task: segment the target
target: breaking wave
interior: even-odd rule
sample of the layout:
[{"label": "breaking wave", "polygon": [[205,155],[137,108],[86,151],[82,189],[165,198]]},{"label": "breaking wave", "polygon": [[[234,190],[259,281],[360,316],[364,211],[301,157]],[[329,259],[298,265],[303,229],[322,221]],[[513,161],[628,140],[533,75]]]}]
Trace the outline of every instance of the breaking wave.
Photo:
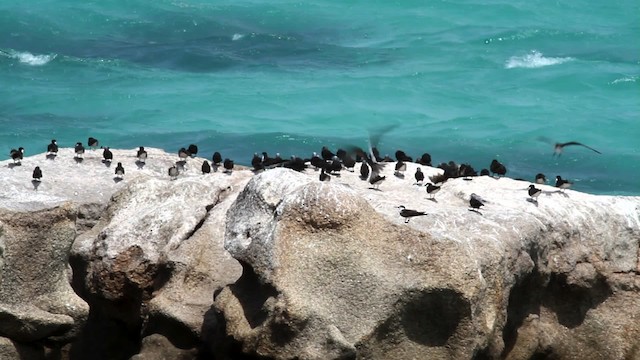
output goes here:
[{"label": "breaking wave", "polygon": [[561,64],[570,61],[574,60],[574,58],[568,57],[546,57],[541,53],[535,50],[523,56],[513,56],[508,59],[505,64],[505,68],[509,69],[516,68],[538,68],[548,66]]}]

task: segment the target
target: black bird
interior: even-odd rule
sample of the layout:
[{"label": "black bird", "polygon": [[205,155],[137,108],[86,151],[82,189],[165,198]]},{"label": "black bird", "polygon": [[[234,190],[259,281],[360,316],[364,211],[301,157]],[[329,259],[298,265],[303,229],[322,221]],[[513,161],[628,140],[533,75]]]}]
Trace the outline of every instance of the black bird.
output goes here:
[{"label": "black bird", "polygon": [[21,161],[23,158],[24,153],[24,149],[23,147],[19,147],[16,151],[16,149],[11,149],[10,152],[10,157],[13,159],[14,163],[14,164],[19,163],[21,163]]},{"label": "black bird", "polygon": [[417,161],[417,163],[426,166],[432,166],[432,162],[431,155],[427,153],[424,153]]},{"label": "black bird", "polygon": [[251,165],[253,166],[254,171],[258,171],[264,169],[264,167],[262,157],[261,157],[256,153],[255,152],[251,161]]},{"label": "black bird", "polygon": [[573,183],[567,180],[562,179],[560,175],[556,176],[556,182],[555,186],[563,190],[567,189],[571,187]]},{"label": "black bird", "polygon": [[349,154],[345,152],[343,156],[339,157],[342,162],[343,166],[349,171],[353,172],[356,162],[354,158]]},{"label": "black bird", "polygon": [[334,156],[331,162],[327,162],[328,166],[325,166],[325,170],[330,173],[338,173],[340,172],[342,168],[342,164],[337,156]]},{"label": "black bird", "polygon": [[57,141],[54,139],[52,139],[50,144],[48,144],[47,149],[47,151],[48,155],[55,154],[59,153],[58,152],[58,148]]},{"label": "black bird", "polygon": [[139,162],[142,163],[146,163],[146,160],[148,155],[144,147],[140,146],[137,152],[137,157]]},{"label": "black bird", "polygon": [[401,150],[397,150],[395,153],[396,160],[399,161],[408,162],[412,162],[413,160],[411,157],[407,156],[405,152]]},{"label": "black bird", "polygon": [[187,149],[186,149],[183,147],[179,149],[178,154],[178,155],[181,160],[184,160],[190,156],[190,154]]},{"label": "black bird", "polygon": [[483,168],[480,172],[480,176],[489,176],[490,174],[489,170],[485,168]]},{"label": "black bird", "polygon": [[87,142],[89,147],[93,150],[94,150],[99,146],[99,142],[96,138],[90,137],[89,137]]},{"label": "black bird", "polygon": [[402,160],[398,160],[395,166],[395,171],[394,175],[398,177],[404,178],[404,173],[406,170],[406,163]]},{"label": "black bird", "polygon": [[121,162],[118,162],[116,167],[115,170],[115,175],[119,177],[119,178],[123,178],[125,171],[124,167],[123,167]]},{"label": "black bird", "polygon": [[554,146],[554,155],[560,156],[561,155],[564,148],[564,147],[573,145],[582,146],[591,150],[599,154],[601,154],[602,153],[593,148],[579,142],[571,141],[572,142],[560,143],[556,143]]},{"label": "black bird", "polygon": [[499,176],[504,176],[507,172],[507,170],[505,166],[497,160],[495,159],[491,162],[490,167],[490,169],[493,174],[497,174]]},{"label": "black bird", "polygon": [[310,163],[316,170],[324,167],[326,161],[321,158],[316,152],[313,152],[313,154],[310,160]]},{"label": "black bird", "polygon": [[369,176],[370,170],[370,169],[366,162],[362,162],[360,170],[360,178],[363,180],[367,180]]},{"label": "black bird", "polygon": [[386,176],[380,176],[378,173],[374,172],[373,171],[369,180],[370,184],[376,189],[379,189],[380,184],[386,179]]},{"label": "black bird", "polygon": [[544,184],[548,181],[547,180],[544,174],[540,173],[538,173],[535,177],[535,183],[540,184]]},{"label": "black bird", "polygon": [[104,161],[102,161],[106,164],[110,164],[111,163],[113,159],[113,155],[109,148],[110,147],[105,147],[103,151],[103,155]]},{"label": "black bird", "polygon": [[324,168],[321,168],[321,171],[319,176],[319,180],[322,181],[329,181],[331,180],[331,176],[330,175],[326,173]]},{"label": "black bird", "polygon": [[401,217],[405,218],[405,223],[408,223],[412,217],[428,215],[426,212],[416,211],[417,210],[406,209],[405,206],[401,205],[397,207],[400,209],[400,213],[399,213]]},{"label": "black bird", "polygon": [[39,166],[36,166],[32,174],[33,180],[40,182],[42,177],[42,172]]},{"label": "black bird", "polygon": [[294,170],[300,172],[304,171],[306,168],[305,160],[297,156],[293,155],[292,155],[290,159],[291,160],[283,161],[282,163],[282,167],[283,167]]},{"label": "black bird", "polygon": [[528,190],[528,194],[532,200],[537,201],[537,197],[542,193],[542,190],[537,188],[532,184],[530,184]]},{"label": "black bird", "polygon": [[207,174],[211,173],[211,167],[208,161],[206,160],[204,160],[202,164],[201,169],[203,174]]},{"label": "black bird", "polygon": [[380,156],[380,153],[377,147],[373,146],[371,149],[371,152],[376,162],[383,162],[384,158]]},{"label": "black bird", "polygon": [[480,207],[484,206],[484,201],[480,197],[475,194],[471,194],[470,202],[470,206],[471,208],[476,210],[482,208]]},{"label": "black bird", "polygon": [[168,170],[168,175],[172,178],[170,179],[175,180],[179,174],[179,172],[176,166],[171,166]]},{"label": "black bird", "polygon": [[214,152],[212,157],[212,161],[215,166],[219,166],[223,161],[222,157],[220,153],[216,151],[217,152]]},{"label": "black bird", "polygon": [[323,146],[321,151],[321,155],[324,160],[327,161],[328,161],[332,160],[335,155],[335,154],[330,151],[326,146]]},{"label": "black bird", "polygon": [[188,147],[187,151],[188,151],[190,156],[193,157],[198,154],[198,149],[197,145],[193,144],[190,144]]},{"label": "black bird", "polygon": [[81,142],[77,142],[74,148],[76,158],[83,158],[85,150],[85,149]]},{"label": "black bird", "polygon": [[420,167],[417,168],[415,173],[414,176],[416,180],[416,184],[420,185],[424,180],[425,177],[423,172],[422,172]]},{"label": "black bird", "polygon": [[428,183],[426,187],[426,190],[429,195],[431,195],[431,199],[433,199],[435,198],[435,194],[440,191],[441,187],[442,186],[437,186],[433,184],[429,183]]},{"label": "black bird", "polygon": [[227,159],[224,160],[223,164],[224,170],[225,168],[225,173],[231,173],[234,167],[234,163],[233,160],[231,160],[227,158]]}]

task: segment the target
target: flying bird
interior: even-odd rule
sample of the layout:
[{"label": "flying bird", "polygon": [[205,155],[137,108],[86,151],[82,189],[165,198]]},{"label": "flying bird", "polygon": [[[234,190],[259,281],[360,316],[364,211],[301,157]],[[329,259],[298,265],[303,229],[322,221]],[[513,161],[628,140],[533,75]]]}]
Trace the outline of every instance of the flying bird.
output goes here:
[{"label": "flying bird", "polygon": [[408,223],[412,217],[422,216],[429,215],[425,212],[410,209],[406,209],[405,206],[401,205],[397,207],[400,209],[399,215],[404,218],[405,218],[405,223]]},{"label": "flying bird", "polygon": [[566,146],[573,146],[571,145],[581,146],[589,149],[599,154],[601,154],[602,153],[593,148],[579,142],[571,141],[572,142],[560,143],[556,143],[554,146],[554,155],[561,156],[562,152]]}]

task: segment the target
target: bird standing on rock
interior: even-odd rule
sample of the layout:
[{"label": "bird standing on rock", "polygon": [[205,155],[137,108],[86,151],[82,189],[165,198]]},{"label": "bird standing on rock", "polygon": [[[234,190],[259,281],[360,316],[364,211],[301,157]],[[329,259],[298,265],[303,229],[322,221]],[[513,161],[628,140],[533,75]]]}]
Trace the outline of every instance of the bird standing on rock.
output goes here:
[{"label": "bird standing on rock", "polygon": [[542,192],[542,190],[535,187],[535,185],[531,184],[528,189],[528,194],[532,200],[536,201],[537,203],[537,198]]},{"label": "bird standing on rock", "polygon": [[322,181],[329,181],[331,180],[331,176],[330,175],[326,173],[324,168],[321,168],[321,171],[319,176],[319,180]]},{"label": "bird standing on rock", "polygon": [[535,177],[535,183],[540,184],[545,184],[547,180],[544,174],[540,173],[538,173]]},{"label": "bird standing on rock", "polygon": [[470,200],[469,204],[472,209],[469,210],[474,211],[476,211],[482,207],[483,205],[484,207],[484,202],[482,198],[481,198],[475,194],[471,194]]},{"label": "bird standing on rock", "polygon": [[573,183],[567,180],[562,179],[560,175],[556,176],[556,182],[555,186],[558,188],[560,188],[564,193],[564,190],[570,188],[573,184]]},{"label": "bird standing on rock", "polygon": [[421,185],[424,180],[425,177],[423,172],[422,172],[420,167],[416,168],[416,171],[414,175],[416,182],[417,185]]},{"label": "bird standing on rock", "polygon": [[211,173],[211,167],[208,161],[206,160],[204,160],[202,164],[201,169],[203,174],[207,174]]},{"label": "bird standing on rock", "polygon": [[15,165],[16,164],[20,164],[24,154],[24,149],[23,147],[19,147],[16,151],[16,149],[11,149],[10,152],[10,156],[13,160]]},{"label": "bird standing on rock", "polygon": [[148,155],[144,147],[140,146],[137,152],[137,158],[140,163],[145,163]]},{"label": "bird standing on rock", "polygon": [[497,160],[495,159],[491,162],[490,167],[490,169],[493,174],[497,174],[499,176],[498,177],[506,175],[507,171],[506,167],[501,163]]},{"label": "bird standing on rock", "polygon": [[55,139],[52,139],[50,144],[48,144],[47,149],[47,155],[57,155],[58,151],[58,147],[57,142]]},{"label": "bird standing on rock", "polygon": [[435,199],[435,194],[440,191],[441,187],[442,186],[437,186],[431,183],[428,183],[426,187],[427,194],[428,193],[431,197],[431,199]]},{"label": "bird standing on rock", "polygon": [[115,170],[115,175],[121,179],[122,179],[125,173],[125,171],[124,167],[123,167],[121,162],[118,162],[116,167]]},{"label": "bird standing on rock", "polygon": [[220,153],[216,151],[215,153],[214,151],[212,158],[212,162],[214,165],[215,166],[220,166],[220,165],[223,161],[222,157]]},{"label": "bird standing on rock", "polygon": [[42,177],[42,172],[39,166],[36,166],[34,170],[33,171],[32,176],[33,180],[40,182]]},{"label": "bird standing on rock", "polygon": [[83,158],[85,150],[85,149],[81,142],[77,142],[74,148],[75,156],[75,158]]},{"label": "bird standing on rock", "polygon": [[397,207],[400,209],[400,213],[399,213],[401,217],[405,218],[405,223],[408,223],[412,217],[429,215],[425,212],[417,211],[416,210],[406,209],[405,206],[401,205]]},{"label": "bird standing on rock", "polygon": [[197,145],[193,144],[190,144],[188,147],[187,151],[189,152],[189,156],[193,158],[194,157],[196,156],[198,152],[198,148]]},{"label": "bird standing on rock", "polygon": [[168,170],[168,174],[171,178],[171,180],[176,180],[178,175],[179,175],[179,172],[176,166],[171,166]]},{"label": "bird standing on rock", "polygon": [[377,173],[373,172],[369,180],[370,184],[372,185],[374,189],[379,190],[379,187],[382,182],[386,179],[386,176],[381,176]]},{"label": "bird standing on rock", "polygon": [[232,171],[234,167],[234,163],[233,160],[231,160],[227,158],[227,159],[224,160],[223,165],[225,172],[226,173],[230,174]]},{"label": "bird standing on rock", "polygon": [[190,155],[188,151],[183,147],[184,148],[180,148],[178,152],[179,159],[183,161],[187,159]]},{"label": "bird standing on rock", "polygon": [[404,178],[404,172],[405,172],[407,167],[405,162],[402,160],[398,160],[395,166],[395,171],[394,175],[401,178]]},{"label": "bird standing on rock", "polygon": [[103,162],[108,166],[112,162],[113,158],[113,153],[110,151],[109,147],[105,147],[103,151]]},{"label": "bird standing on rock", "polygon": [[99,142],[96,138],[90,137],[89,136],[87,144],[93,150],[94,150],[99,146]]}]

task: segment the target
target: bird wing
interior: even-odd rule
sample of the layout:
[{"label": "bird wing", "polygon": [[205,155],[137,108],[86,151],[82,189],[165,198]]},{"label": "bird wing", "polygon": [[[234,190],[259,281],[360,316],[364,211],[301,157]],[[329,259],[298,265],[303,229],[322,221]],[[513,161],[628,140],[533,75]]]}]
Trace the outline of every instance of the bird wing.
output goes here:
[{"label": "bird wing", "polygon": [[585,147],[599,154],[601,154],[602,153],[593,148],[579,142],[571,141],[572,142],[568,142],[559,144],[560,147],[563,147],[572,145],[576,145]]},{"label": "bird wing", "polygon": [[400,213],[401,216],[406,217],[410,217],[424,215],[428,215],[424,212],[408,209],[402,209]]}]

